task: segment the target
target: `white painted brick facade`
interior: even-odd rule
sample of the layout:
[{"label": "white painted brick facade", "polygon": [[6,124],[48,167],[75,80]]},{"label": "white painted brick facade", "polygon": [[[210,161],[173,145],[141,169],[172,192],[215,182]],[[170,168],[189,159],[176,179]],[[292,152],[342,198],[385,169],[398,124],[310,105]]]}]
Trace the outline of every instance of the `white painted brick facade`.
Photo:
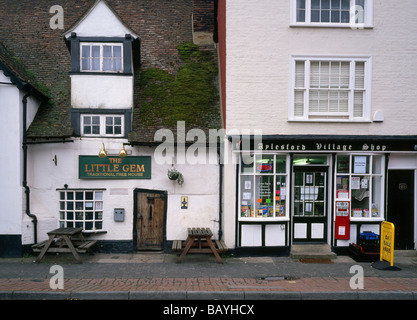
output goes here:
[{"label": "white painted brick facade", "polygon": [[[226,107],[226,130],[239,129],[262,129],[263,134],[344,134],[387,135],[417,135],[415,104],[417,100],[415,85],[417,74],[416,54],[417,46],[417,24],[415,17],[417,10],[417,2],[412,0],[398,1],[389,1],[375,0],[373,12],[373,29],[354,30],[349,28],[324,28],[290,27],[290,1],[281,1],[262,0],[256,2],[247,0],[228,0],[226,6],[226,35],[227,47],[226,76],[227,80]],[[385,118],[382,123],[373,122],[363,123],[314,122],[310,123],[288,121],[290,74],[290,55],[346,55],[350,56],[365,55],[372,56],[371,121],[376,110],[381,110]]]}]

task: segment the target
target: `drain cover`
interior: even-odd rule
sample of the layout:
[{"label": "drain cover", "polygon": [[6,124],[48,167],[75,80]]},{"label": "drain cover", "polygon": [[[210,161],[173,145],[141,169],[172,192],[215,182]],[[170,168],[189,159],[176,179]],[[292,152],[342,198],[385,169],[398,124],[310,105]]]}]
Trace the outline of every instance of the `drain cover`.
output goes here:
[{"label": "drain cover", "polygon": [[283,280],[295,280],[299,278],[295,276],[269,276],[267,277],[261,277],[260,280],[272,281]]}]

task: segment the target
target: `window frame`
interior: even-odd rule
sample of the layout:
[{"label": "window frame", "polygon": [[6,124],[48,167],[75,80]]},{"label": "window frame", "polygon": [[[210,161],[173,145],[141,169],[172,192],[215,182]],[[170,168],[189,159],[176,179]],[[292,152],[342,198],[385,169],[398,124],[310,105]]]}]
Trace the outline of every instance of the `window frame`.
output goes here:
[{"label": "window frame", "polygon": [[[124,73],[124,60],[123,43],[107,42],[80,42],[80,71],[82,73],[111,73],[115,74]],[[83,60],[86,58],[83,58],[83,47],[89,46],[91,54],[91,46],[98,46],[100,49],[100,54],[99,56],[100,60],[99,64],[100,68],[99,70],[92,70],[91,68],[87,70],[83,69]],[[120,69],[116,70],[104,70],[104,51],[103,46],[111,46],[113,51],[114,46],[120,47]],[[91,59],[92,55],[87,59]],[[113,59],[115,57],[112,57],[112,61]]]},{"label": "window frame", "polygon": [[[240,164],[238,188],[239,205],[238,208],[238,221],[255,222],[289,221],[290,217],[291,186],[290,185],[290,162],[291,162],[289,154],[283,153],[249,152],[251,153],[242,153],[240,156]],[[256,213],[257,207],[257,201],[256,196],[258,193],[259,186],[257,186],[257,178],[272,177],[273,185],[272,191],[273,201],[273,216],[268,216],[268,212],[266,216],[260,216]],[[250,199],[251,204],[251,208],[248,209],[253,211],[253,217],[242,216],[242,207],[245,206],[243,201],[249,200],[249,199],[243,199],[243,192],[246,191],[242,189],[242,177],[251,177],[251,184],[254,185],[250,188],[252,194]],[[273,171],[268,173],[264,172],[258,172],[256,168],[256,159],[260,156],[272,156],[274,160],[273,165]],[[251,172],[247,171],[243,171],[242,165],[243,157],[252,157],[253,161]],[[277,165],[276,158],[278,157],[285,157],[285,172],[277,172]],[[281,184],[285,180],[285,191],[286,189],[285,199],[282,199],[282,194],[280,193],[279,199],[276,197],[278,177],[280,178],[280,192],[281,192],[283,187]],[[282,202],[285,201],[285,205],[284,212],[277,212],[277,201],[279,201],[279,206],[281,207]],[[284,215],[278,215],[276,214],[283,214]]]},{"label": "window frame", "polygon": [[[336,215],[336,201],[348,201],[350,204],[349,218],[351,222],[366,222],[383,221],[385,216],[385,210],[384,206],[385,200],[385,168],[386,164],[384,154],[368,153],[344,153],[336,155],[336,164],[334,170],[335,183],[334,188],[334,211]],[[353,199],[353,194],[352,190],[358,190],[358,188],[352,188],[353,181],[352,177],[356,179],[356,184],[362,183],[362,179],[367,179],[367,189],[368,195],[365,194],[364,198],[368,197],[368,207],[360,208],[369,210],[368,213],[369,216],[355,216],[354,210],[355,210]],[[355,172],[354,165],[354,161],[355,157],[367,157],[366,168],[366,172]],[[342,197],[338,191],[343,190],[337,188],[339,176],[341,180],[344,177],[348,179],[347,198],[344,194]],[[338,171],[339,158],[345,156],[349,157],[348,172]],[[378,215],[374,217],[373,206],[378,199],[377,207]],[[377,160],[381,161],[379,170],[374,170]],[[378,179],[379,181],[378,191],[374,184],[378,183]],[[359,189],[363,189],[361,184]],[[361,214],[366,214],[363,210]]]},{"label": "window frame", "polygon": [[373,28],[373,0],[364,0],[364,23],[352,23],[352,17],[355,17],[355,12],[353,11],[355,7],[355,0],[350,0],[350,17],[348,23],[336,22],[311,22],[311,0],[305,0],[305,22],[297,22],[297,0],[291,0],[291,10],[290,27],[320,27],[343,28],[360,29],[369,28]]},{"label": "window frame", "polygon": [[[92,232],[103,231],[104,211],[104,189],[56,189],[59,193],[59,214],[58,221],[60,227],[82,227],[84,232]],[[87,199],[86,194],[88,193],[93,193],[93,199]],[[83,195],[82,199],[77,199],[77,193],[82,193]],[[92,203],[91,209],[87,209],[86,203]],[[86,227],[86,223],[91,223],[92,227],[90,228]],[[78,205],[82,204],[82,209],[77,209],[77,202]],[[82,214],[82,219],[77,219],[77,215]],[[91,219],[87,219],[87,214],[92,214]],[[69,193],[73,194],[72,199],[69,199]],[[101,193],[101,198],[97,197],[98,193]],[[68,213],[72,214],[72,219],[70,219]],[[101,218],[96,217],[97,214],[101,214]],[[69,208],[68,204],[72,204],[72,209]]]},{"label": "window frame", "polygon": [[[369,56],[297,56],[291,56],[290,67],[290,84],[288,121],[323,122],[371,122],[371,92],[372,58]],[[311,114],[310,109],[310,90],[314,90],[310,86],[310,66],[312,61],[327,62],[349,62],[349,76],[348,99],[348,110],[346,114],[338,113],[326,112]],[[364,72],[363,89],[359,89],[355,87],[355,62],[364,63]],[[304,88],[296,87],[296,65],[297,61],[304,61]],[[354,95],[355,91],[359,92],[363,92],[363,105],[362,116],[355,116],[354,111]],[[298,115],[295,114],[296,91],[303,91],[303,115]],[[315,90],[320,90],[319,88]]]},{"label": "window frame", "polygon": [[[81,136],[88,137],[124,137],[125,135],[125,118],[123,114],[95,114],[81,113],[80,116],[80,132]],[[95,134],[91,133],[86,134],[84,131],[85,129],[85,118],[88,117],[99,117],[100,121],[99,122],[99,134]],[[118,134],[107,134],[106,131],[107,124],[106,123],[107,117],[112,117],[114,123],[114,118],[117,117],[121,119],[120,128],[122,133]],[[113,123],[113,127],[114,129],[114,125]]]}]

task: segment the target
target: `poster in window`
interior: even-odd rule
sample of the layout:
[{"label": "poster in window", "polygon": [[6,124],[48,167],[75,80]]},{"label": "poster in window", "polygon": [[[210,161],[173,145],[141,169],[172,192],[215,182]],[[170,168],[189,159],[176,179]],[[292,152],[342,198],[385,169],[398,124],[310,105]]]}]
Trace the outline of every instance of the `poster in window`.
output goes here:
[{"label": "poster in window", "polygon": [[354,159],[354,173],[366,173],[367,157],[365,156],[355,156]]},{"label": "poster in window", "polygon": [[351,189],[354,190],[360,189],[360,177],[352,177],[351,180]]},{"label": "poster in window", "polygon": [[243,195],[243,199],[246,200],[250,200],[252,196],[250,192],[244,192]]}]

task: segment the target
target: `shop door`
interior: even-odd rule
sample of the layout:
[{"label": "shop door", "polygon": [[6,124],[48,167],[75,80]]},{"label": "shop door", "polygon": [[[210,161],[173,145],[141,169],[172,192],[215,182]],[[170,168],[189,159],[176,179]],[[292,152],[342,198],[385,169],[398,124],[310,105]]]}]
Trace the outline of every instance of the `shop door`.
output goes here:
[{"label": "shop door", "polygon": [[314,243],[312,242],[321,243],[326,242],[327,226],[327,179],[328,167],[295,167],[293,177],[293,200],[292,207],[293,229],[293,243]]},{"label": "shop door", "polygon": [[395,227],[395,234],[394,245],[395,249],[404,250],[409,250],[414,249],[414,235],[413,231],[414,225],[414,170],[388,170],[388,204],[387,221],[393,223]]},{"label": "shop door", "polygon": [[166,193],[164,192],[148,190],[136,190],[135,193],[136,200],[134,235],[134,242],[136,239],[136,250],[163,250],[164,238],[166,203]]}]

